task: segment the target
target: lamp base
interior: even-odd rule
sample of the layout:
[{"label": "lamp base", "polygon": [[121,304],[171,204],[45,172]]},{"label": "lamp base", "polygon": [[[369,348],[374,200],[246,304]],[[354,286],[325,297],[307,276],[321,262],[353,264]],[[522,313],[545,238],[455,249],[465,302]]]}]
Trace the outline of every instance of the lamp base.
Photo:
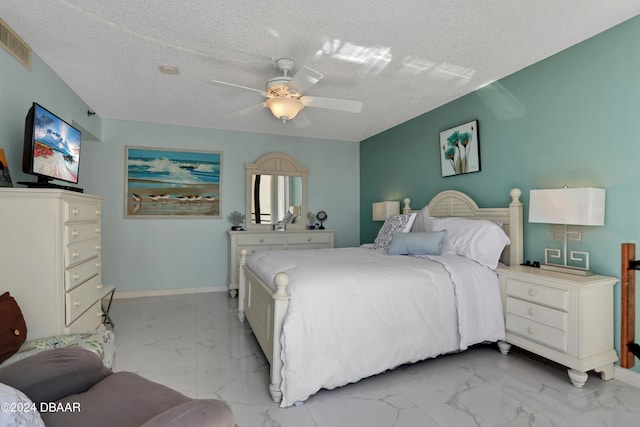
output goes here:
[{"label": "lamp base", "polygon": [[577,267],[567,266],[548,264],[541,264],[539,269],[550,271],[581,276],[590,276],[595,274],[589,270],[587,270]]}]

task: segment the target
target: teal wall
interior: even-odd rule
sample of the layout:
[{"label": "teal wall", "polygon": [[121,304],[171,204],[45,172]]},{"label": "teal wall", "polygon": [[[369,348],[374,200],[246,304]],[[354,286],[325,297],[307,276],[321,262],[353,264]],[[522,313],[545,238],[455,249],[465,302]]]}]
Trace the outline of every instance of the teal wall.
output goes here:
[{"label": "teal wall", "polygon": [[[468,95],[361,142],[360,170],[361,188],[360,210],[361,242],[373,241],[381,224],[371,222],[371,203],[383,200],[400,200],[410,196],[414,208],[421,208],[438,192],[447,189],[461,190],[471,195],[481,207],[507,205],[511,187],[522,188],[525,207],[525,259],[542,260],[544,246],[560,247],[558,242],[550,239],[551,226],[543,224],[527,224],[528,191],[533,188],[549,188],[589,186],[607,188],[605,227],[575,227],[583,232],[583,242],[570,242],[570,249],[590,251],[592,270],[605,275],[620,277],[620,243],[640,243],[640,171],[638,167],[640,156],[640,140],[635,126],[640,118],[640,16],[614,28]],[[475,119],[479,120],[481,172],[442,179],[439,157],[439,131]],[[619,284],[615,290],[616,348],[619,348]]]},{"label": "teal wall", "polygon": [[[0,147],[5,151],[14,182],[36,180],[20,172],[25,115],[32,102],[36,101],[69,122],[75,121],[97,138],[83,139],[78,184],[87,192],[104,198],[102,246],[103,283],[116,286],[118,291],[144,292],[161,290],[203,288],[226,288],[227,272],[227,231],[231,227],[226,218],[232,210],[245,211],[245,164],[255,162],[261,155],[276,151],[288,153],[309,169],[308,182],[308,208],[313,211],[325,210],[330,215],[325,227],[335,229],[335,246],[353,246],[359,242],[359,173],[358,168],[359,144],[350,142],[301,138],[103,119],[86,114],[91,108],[70,89],[38,56],[34,54],[32,70],[28,71],[4,50],[0,48]],[[125,145],[222,151],[222,219],[124,219],[125,165]]]}]

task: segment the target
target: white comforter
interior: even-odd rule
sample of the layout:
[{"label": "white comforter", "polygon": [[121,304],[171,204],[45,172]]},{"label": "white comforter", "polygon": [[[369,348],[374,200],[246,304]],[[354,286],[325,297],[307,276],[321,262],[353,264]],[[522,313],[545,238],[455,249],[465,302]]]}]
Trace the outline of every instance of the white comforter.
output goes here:
[{"label": "white comforter", "polygon": [[504,325],[497,273],[468,259],[455,255],[420,258],[404,256],[388,256],[382,251],[363,248],[262,252],[249,257],[246,264],[273,288],[273,276],[283,270],[290,276],[289,292],[291,296],[281,338],[283,367],[281,388],[283,395],[281,406],[285,407],[304,400],[322,388],[329,389],[344,385],[398,366],[458,350],[463,350],[475,343],[504,339]]}]

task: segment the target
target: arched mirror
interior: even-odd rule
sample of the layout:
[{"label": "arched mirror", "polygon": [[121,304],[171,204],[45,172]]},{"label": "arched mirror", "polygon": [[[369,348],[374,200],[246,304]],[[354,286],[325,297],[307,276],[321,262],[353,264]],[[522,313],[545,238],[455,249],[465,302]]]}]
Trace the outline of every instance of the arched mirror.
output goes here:
[{"label": "arched mirror", "polygon": [[300,165],[295,159],[284,153],[271,153],[261,157],[254,164],[245,164],[246,176],[246,224],[248,229],[272,229],[277,225],[285,224],[286,229],[304,229],[306,225],[306,193],[308,169]]}]

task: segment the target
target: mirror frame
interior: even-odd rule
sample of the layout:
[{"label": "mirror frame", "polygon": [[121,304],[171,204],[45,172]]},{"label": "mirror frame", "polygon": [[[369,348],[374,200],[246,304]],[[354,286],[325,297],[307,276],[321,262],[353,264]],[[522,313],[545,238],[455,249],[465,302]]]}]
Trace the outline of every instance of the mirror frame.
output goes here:
[{"label": "mirror frame", "polygon": [[246,230],[271,230],[271,224],[256,224],[252,223],[251,214],[252,184],[252,175],[259,175],[301,176],[302,180],[302,202],[300,211],[301,219],[300,223],[287,224],[287,229],[306,229],[307,197],[307,182],[308,168],[302,166],[292,157],[284,153],[275,152],[264,155],[252,164],[245,164],[245,177],[246,183],[245,192],[246,214]]}]

